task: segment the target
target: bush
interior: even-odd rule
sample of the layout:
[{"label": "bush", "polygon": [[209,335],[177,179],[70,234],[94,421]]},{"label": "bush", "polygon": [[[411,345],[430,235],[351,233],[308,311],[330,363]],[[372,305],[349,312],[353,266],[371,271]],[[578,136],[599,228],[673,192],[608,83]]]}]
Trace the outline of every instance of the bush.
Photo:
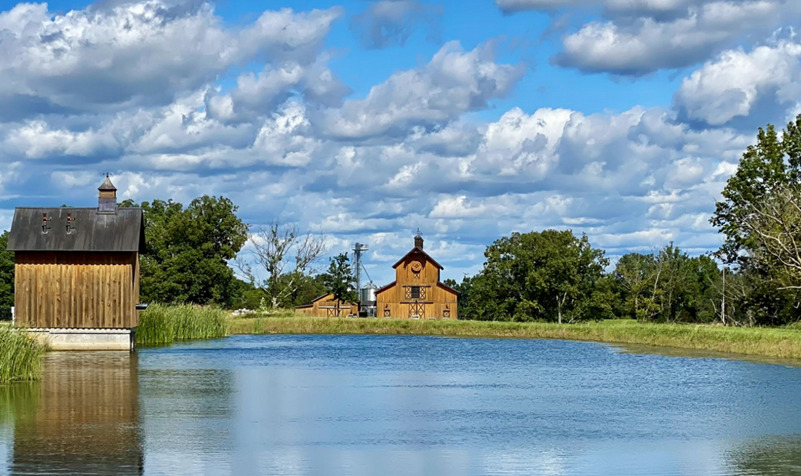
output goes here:
[{"label": "bush", "polygon": [[0,320],[11,320],[12,318],[12,310],[10,306],[0,306]]}]

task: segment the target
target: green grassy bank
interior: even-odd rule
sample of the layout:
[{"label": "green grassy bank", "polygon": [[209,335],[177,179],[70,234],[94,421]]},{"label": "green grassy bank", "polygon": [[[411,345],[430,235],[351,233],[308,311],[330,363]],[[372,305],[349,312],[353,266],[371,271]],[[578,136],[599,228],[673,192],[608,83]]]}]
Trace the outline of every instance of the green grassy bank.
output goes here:
[{"label": "green grassy bank", "polygon": [[0,383],[6,383],[14,381],[35,380],[40,378],[43,365],[43,356],[47,349],[47,346],[24,333],[3,324],[0,328]]},{"label": "green grassy bank", "polygon": [[187,305],[171,305],[151,304],[148,309],[140,313],[138,326],[136,332],[136,346],[164,345],[176,341],[206,339],[222,337],[228,335],[228,312],[216,308]]},{"label": "green grassy bank", "polygon": [[507,338],[562,339],[674,347],[688,349],[791,359],[801,359],[801,328],[738,328],[713,325],[683,324],[662,324],[640,323],[630,320],[612,320],[574,324],[461,321],[330,318],[296,316],[288,317],[245,319],[231,318],[229,330],[230,334],[372,334]]}]

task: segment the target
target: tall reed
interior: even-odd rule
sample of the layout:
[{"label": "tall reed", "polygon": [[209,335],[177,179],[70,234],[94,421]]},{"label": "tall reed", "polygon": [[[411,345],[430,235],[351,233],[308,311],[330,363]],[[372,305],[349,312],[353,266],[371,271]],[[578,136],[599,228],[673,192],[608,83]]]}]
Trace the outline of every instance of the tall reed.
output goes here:
[{"label": "tall reed", "polygon": [[175,341],[216,338],[228,335],[227,313],[221,309],[205,306],[181,305],[165,305],[156,303],[151,305],[140,314],[140,320],[136,332],[136,343],[141,346],[170,344]]},{"label": "tall reed", "polygon": [[41,378],[43,364],[43,356],[47,349],[45,344],[22,331],[6,326],[0,326],[0,384],[13,381],[34,380]]}]

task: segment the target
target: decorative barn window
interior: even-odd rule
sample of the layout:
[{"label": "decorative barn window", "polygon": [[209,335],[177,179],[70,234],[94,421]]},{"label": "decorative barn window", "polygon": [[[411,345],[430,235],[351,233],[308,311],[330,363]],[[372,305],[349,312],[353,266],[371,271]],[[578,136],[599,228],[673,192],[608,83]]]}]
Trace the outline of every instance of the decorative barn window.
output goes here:
[{"label": "decorative barn window", "polygon": [[48,218],[47,213],[43,213],[42,232],[42,234],[47,234],[48,232],[51,228],[50,224],[49,224],[53,217],[49,217]]},{"label": "decorative barn window", "polygon": [[450,318],[450,310],[448,305],[446,305],[444,310],[443,311],[443,317],[446,318]]},{"label": "decorative barn window", "polygon": [[384,317],[391,317],[390,314],[390,309],[388,305],[385,305],[384,312],[383,310]]},{"label": "decorative barn window", "polygon": [[66,234],[70,234],[75,230],[75,226],[73,224],[76,219],[76,218],[71,215],[69,212],[67,215]]},{"label": "decorative barn window", "polygon": [[405,286],[405,297],[407,300],[412,299],[426,299],[426,286]]}]

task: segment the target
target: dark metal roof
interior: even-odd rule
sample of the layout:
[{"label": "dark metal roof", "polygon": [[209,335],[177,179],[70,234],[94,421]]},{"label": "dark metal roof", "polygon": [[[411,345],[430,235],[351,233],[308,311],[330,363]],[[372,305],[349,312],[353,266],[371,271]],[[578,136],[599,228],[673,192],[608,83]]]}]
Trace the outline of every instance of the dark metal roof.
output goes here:
[{"label": "dark metal roof", "polygon": [[[143,209],[139,208],[118,208],[116,212],[98,212],[98,208],[75,208],[71,207],[51,208],[40,208],[18,207],[15,212],[9,236],[7,250],[12,251],[81,251],[104,252],[144,252],[145,246]],[[48,219],[46,233],[42,232],[44,213]],[[73,229],[67,234],[68,224]],[[74,220],[68,223],[68,216]]]},{"label": "dark metal roof", "polygon": [[422,249],[415,247],[405,255],[397,262],[393,266],[394,269],[401,264],[405,259],[411,255],[415,254],[419,254],[424,256],[428,260],[432,262],[435,266],[441,270],[444,269],[440,264],[424,251]]}]

